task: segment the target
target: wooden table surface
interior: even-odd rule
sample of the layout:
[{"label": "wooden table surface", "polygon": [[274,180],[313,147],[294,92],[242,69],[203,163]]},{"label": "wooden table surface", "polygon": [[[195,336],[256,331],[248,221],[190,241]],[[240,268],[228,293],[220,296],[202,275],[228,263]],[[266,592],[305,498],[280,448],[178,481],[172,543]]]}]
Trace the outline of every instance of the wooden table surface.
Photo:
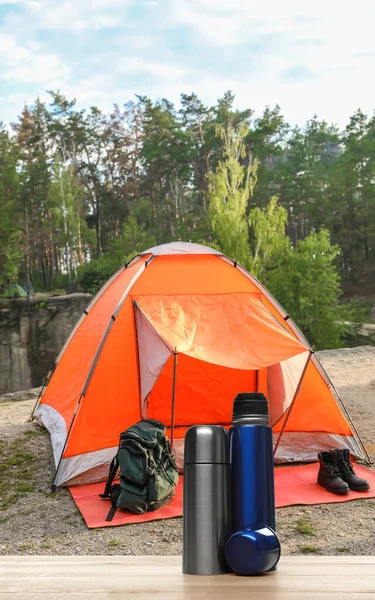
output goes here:
[{"label": "wooden table surface", "polygon": [[314,599],[375,600],[375,557],[371,556],[287,556],[280,559],[277,571],[264,575],[252,577],[242,577],[234,575],[208,576],[188,576],[181,573],[181,557],[173,556],[12,556],[0,558],[0,600],[37,599],[44,600],[48,598],[76,600],[91,599],[133,599],[164,600],[185,599],[272,600],[310,600]]}]

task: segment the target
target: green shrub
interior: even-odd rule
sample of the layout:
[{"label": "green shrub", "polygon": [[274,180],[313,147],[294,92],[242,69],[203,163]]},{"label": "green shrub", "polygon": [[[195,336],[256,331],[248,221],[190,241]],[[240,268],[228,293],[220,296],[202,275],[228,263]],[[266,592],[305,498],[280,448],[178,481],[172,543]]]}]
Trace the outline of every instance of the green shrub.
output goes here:
[{"label": "green shrub", "polygon": [[120,256],[111,256],[105,255],[102,257],[94,260],[79,269],[79,282],[84,291],[95,294],[109,278],[122,264]]}]

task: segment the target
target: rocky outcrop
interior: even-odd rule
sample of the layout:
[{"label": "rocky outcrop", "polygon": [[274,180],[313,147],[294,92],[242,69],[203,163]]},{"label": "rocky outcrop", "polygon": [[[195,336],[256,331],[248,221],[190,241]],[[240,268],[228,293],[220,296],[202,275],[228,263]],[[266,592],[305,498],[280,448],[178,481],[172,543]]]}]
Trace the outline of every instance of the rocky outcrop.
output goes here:
[{"label": "rocky outcrop", "polygon": [[76,323],[91,300],[90,294],[77,293],[68,295],[54,296],[39,296],[31,300],[29,304],[25,298],[2,301],[0,305],[0,394],[33,388],[42,385],[57,356]]}]

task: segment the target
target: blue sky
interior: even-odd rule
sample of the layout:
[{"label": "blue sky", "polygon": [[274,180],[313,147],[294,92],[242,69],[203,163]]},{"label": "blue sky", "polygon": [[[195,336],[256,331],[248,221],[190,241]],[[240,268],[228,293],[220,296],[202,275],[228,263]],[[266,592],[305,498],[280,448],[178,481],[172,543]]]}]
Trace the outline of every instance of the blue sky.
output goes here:
[{"label": "blue sky", "polygon": [[229,89],[234,91],[238,108],[251,107],[258,117],[266,105],[280,104],[283,113],[290,124],[302,124],[315,113],[320,117],[343,126],[358,107],[371,115],[375,107],[375,0],[358,0],[354,3],[334,0],[295,1],[253,0],[0,0],[0,120],[7,122],[16,119],[25,102],[30,103],[38,96],[47,100],[46,90],[60,90],[70,98],[75,97],[82,108],[94,104],[107,111],[115,103],[122,104],[139,93],[155,98],[165,97],[177,103],[181,92],[195,92],[209,105]]}]

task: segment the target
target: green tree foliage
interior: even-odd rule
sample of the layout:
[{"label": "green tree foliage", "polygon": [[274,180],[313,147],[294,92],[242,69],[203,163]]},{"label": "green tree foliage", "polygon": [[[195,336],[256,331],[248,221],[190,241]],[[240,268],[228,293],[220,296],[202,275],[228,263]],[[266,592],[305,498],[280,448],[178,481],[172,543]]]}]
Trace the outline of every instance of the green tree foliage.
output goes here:
[{"label": "green tree foliage", "polygon": [[135,217],[130,216],[124,224],[123,230],[121,238],[113,239],[109,245],[107,250],[101,258],[90,261],[87,265],[80,269],[80,282],[84,290],[95,294],[99,289],[117,269],[128,262],[128,261],[139,253],[155,245],[155,239],[151,233],[146,230],[144,225],[139,225]]},{"label": "green tree foliage", "polygon": [[249,132],[245,125],[241,125],[237,131],[230,125],[226,128],[218,126],[217,133],[224,142],[223,152],[224,160],[219,162],[215,172],[210,177],[209,198],[210,202],[209,215],[212,228],[216,236],[219,248],[226,254],[249,269],[255,276],[261,278],[267,270],[278,264],[280,257],[289,251],[289,241],[285,234],[285,230],[288,220],[287,211],[279,205],[276,197],[272,197],[268,204],[262,208],[249,206],[249,202],[256,188],[258,164],[256,160],[252,160],[246,149],[245,140]]},{"label": "green tree foliage", "polygon": [[[54,90],[49,104],[39,101],[24,107],[17,121],[10,128],[0,127],[0,286],[11,280],[38,290],[51,290],[56,287],[93,290],[130,256],[145,247],[181,239],[214,245],[243,264],[265,283],[283,280],[282,270],[300,274],[311,259],[313,272],[317,263],[307,245],[326,229],[334,246],[329,264],[338,269],[346,296],[375,294],[375,118],[357,110],[343,132],[314,115],[303,127],[290,128],[278,106],[268,107],[257,118],[251,109],[237,110],[233,93],[228,91],[212,105],[206,105],[195,93],[183,94],[177,107],[167,99],[154,100],[138,97],[106,113],[95,107],[81,110],[73,100]],[[317,344],[338,344],[343,334],[339,324],[343,321],[326,306],[327,318],[336,323],[331,331],[325,324],[318,333],[295,301],[289,306],[285,280],[277,295]],[[318,310],[321,293],[311,293]],[[301,287],[301,305],[308,302]],[[324,338],[323,330],[331,332]]]},{"label": "green tree foliage", "polygon": [[281,259],[290,252],[290,243],[289,238],[285,235],[285,231],[288,221],[287,210],[279,205],[277,197],[273,196],[265,208],[256,207],[250,210],[249,222],[251,229],[251,239],[250,244],[252,249],[250,261],[250,270],[257,278],[262,279],[266,278],[266,273],[280,264]]},{"label": "green tree foliage", "polygon": [[369,118],[359,109],[352,117],[343,135],[344,150],[340,156],[337,164],[335,181],[336,203],[335,210],[336,216],[335,239],[341,248],[341,263],[343,276],[350,283],[365,288],[375,280],[375,145],[375,117]]},{"label": "green tree foliage", "polygon": [[[20,234],[22,230],[21,215],[18,209],[19,177],[17,170],[17,164],[19,156],[19,149],[0,123],[0,285],[5,283],[8,280],[17,279],[20,262],[19,251],[22,250],[22,241]],[[12,252],[16,252],[15,257]]]},{"label": "green tree foliage", "polygon": [[267,284],[268,288],[297,323],[311,343],[315,345],[317,349],[341,347],[342,339],[349,329],[346,321],[351,315],[345,306],[340,306],[339,301],[341,294],[340,279],[334,263],[335,259],[339,253],[339,247],[331,245],[328,231],[323,229],[318,232],[313,231],[303,240],[299,240],[296,246],[283,255],[277,268],[273,269],[267,273]]},{"label": "green tree foliage", "polygon": [[50,165],[51,175],[47,198],[54,233],[54,237],[58,244],[59,252],[58,251],[59,272],[66,271],[69,285],[72,285],[72,279],[76,278],[78,267],[83,263],[82,246],[82,229],[86,230],[86,225],[81,218],[81,204],[80,202],[81,190],[78,184],[77,178],[71,165],[65,167],[61,159],[58,155]]},{"label": "green tree foliage", "polygon": [[250,128],[246,141],[252,153],[257,159],[259,163],[258,170],[257,185],[254,191],[253,199],[253,203],[257,206],[261,208],[268,204],[270,197],[275,196],[279,197],[282,190],[281,187],[282,182],[281,171],[285,161],[285,145],[289,135],[289,127],[281,113],[280,107],[277,106],[272,109],[266,106],[262,116],[254,121],[253,127]]},{"label": "green tree foliage", "polygon": [[[223,253],[232,258],[246,267],[250,267],[251,261],[249,243],[249,228],[247,216],[248,202],[256,183],[257,162],[250,161],[246,151],[244,139],[248,131],[243,125],[236,131],[233,126],[217,127],[217,133],[224,142],[223,153],[223,160],[219,162],[215,174],[210,175],[209,199],[210,203],[209,214],[211,225]],[[247,165],[242,164],[247,157]]]},{"label": "green tree foliage", "polygon": [[17,283],[18,277],[23,260],[23,234],[21,231],[17,231],[10,234],[3,250],[2,280],[0,283],[8,283],[10,284]]}]

